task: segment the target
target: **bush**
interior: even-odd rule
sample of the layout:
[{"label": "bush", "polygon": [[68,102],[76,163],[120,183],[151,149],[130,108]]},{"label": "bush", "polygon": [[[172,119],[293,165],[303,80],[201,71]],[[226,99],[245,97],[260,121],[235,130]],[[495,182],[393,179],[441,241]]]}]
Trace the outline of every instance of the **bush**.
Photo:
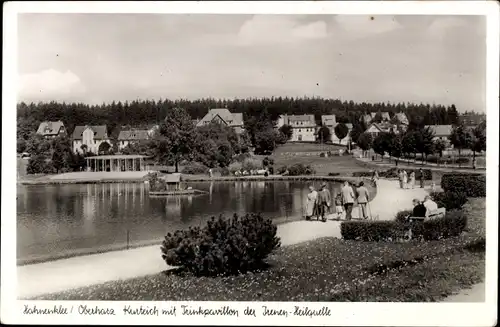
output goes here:
[{"label": "bush", "polygon": [[248,171],[261,169],[262,165],[262,162],[259,160],[255,158],[246,158],[242,163],[242,169]]},{"label": "bush", "polygon": [[468,197],[486,197],[486,176],[481,174],[470,174],[452,173],[448,173],[443,175],[441,179],[441,186],[445,192],[452,191],[452,192],[463,193]]},{"label": "bush", "polygon": [[[364,171],[359,171],[355,172],[352,172],[352,176],[355,177],[370,177],[374,174],[372,172]],[[380,174],[379,175],[381,178]]]},{"label": "bush", "polygon": [[219,168],[218,171],[220,172],[221,176],[230,176],[231,174],[231,172],[229,168],[227,167],[221,167],[223,168]]},{"label": "bush", "polygon": [[321,152],[319,156],[321,157],[325,157],[325,153],[323,152]]},{"label": "bush", "polygon": [[237,171],[241,171],[240,172],[244,169],[242,169],[243,166],[241,162],[233,162],[228,166],[228,170],[233,174]]},{"label": "bush", "polygon": [[348,240],[373,241],[393,241],[403,237],[404,235],[404,230],[403,225],[395,221],[347,221],[341,223],[341,234],[343,239]]},{"label": "bush", "polygon": [[289,167],[288,166],[289,175],[292,176],[311,175],[315,173],[315,170],[309,165],[306,166],[302,164],[295,164]]},{"label": "bush", "polygon": [[238,154],[233,157],[233,161],[235,162],[239,162],[240,163],[247,159],[252,157],[250,153],[240,153],[242,154]]},{"label": "bush", "polygon": [[207,276],[232,275],[254,270],[262,267],[265,258],[274,250],[280,246],[280,241],[276,234],[277,228],[270,219],[265,219],[259,214],[248,214],[240,218],[235,214],[232,219],[225,219],[221,216],[216,220],[213,216],[204,228],[192,227],[187,230],[179,230],[172,234],[167,234],[161,248],[163,258],[168,265],[180,266],[197,276]]},{"label": "bush", "polygon": [[330,172],[329,174],[328,172],[328,176],[338,176],[341,174],[337,172]]},{"label": "bush", "polygon": [[183,174],[189,174],[193,175],[202,174],[208,174],[208,172],[209,168],[206,166],[202,164],[198,163],[191,163],[184,167],[182,171]]},{"label": "bush", "polygon": [[467,201],[467,195],[462,192],[447,191],[445,192],[435,192],[430,195],[438,205],[438,207],[443,207],[449,210],[457,209],[461,209]]},{"label": "bush", "polygon": [[412,215],[413,213],[413,211],[411,210],[402,210],[397,213],[395,217],[395,221],[402,223],[406,223],[407,221],[407,217]]},{"label": "bush", "polygon": [[416,238],[422,238],[427,241],[436,240],[457,236],[463,232],[467,226],[467,218],[464,212],[460,210],[454,210],[447,212],[445,216],[441,218],[432,219],[416,224],[412,229],[413,236]]}]

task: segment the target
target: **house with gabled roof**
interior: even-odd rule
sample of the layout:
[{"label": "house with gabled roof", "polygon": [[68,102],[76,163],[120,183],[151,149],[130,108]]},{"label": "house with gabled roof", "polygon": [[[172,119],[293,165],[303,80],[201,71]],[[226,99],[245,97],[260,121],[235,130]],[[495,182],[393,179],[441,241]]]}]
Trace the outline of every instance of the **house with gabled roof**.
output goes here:
[{"label": "house with gabled roof", "polygon": [[242,113],[231,113],[228,109],[224,108],[218,108],[214,109],[210,109],[208,113],[200,120],[196,124],[197,128],[211,123],[217,123],[224,124],[228,126],[233,128],[237,134],[241,134],[244,130],[243,115]]},{"label": "house with gabled roof", "polygon": [[395,114],[395,118],[400,124],[405,125],[409,125],[409,121],[405,113],[404,112],[400,112]]},{"label": "house with gabled roof", "polygon": [[450,142],[450,137],[452,133],[453,129],[453,125],[426,125],[425,128],[429,128],[433,133],[434,135],[433,139],[434,141],[439,140],[445,141],[449,146]]},{"label": "house with gabled roof", "polygon": [[99,153],[99,147],[105,143],[111,146],[111,142],[108,133],[106,125],[98,125],[94,126],[86,125],[84,126],[76,126],[74,130],[72,135],[73,149],[74,153],[82,153],[86,152]]},{"label": "house with gabled roof", "polygon": [[141,141],[145,141],[149,139],[150,139],[150,131],[146,129],[132,129],[130,130],[124,130],[120,131],[120,132],[117,139],[118,143],[118,149],[121,150],[128,146],[130,144],[136,143]]},{"label": "house with gabled roof", "polygon": [[40,124],[36,133],[43,136],[45,139],[52,138],[67,135],[67,132],[65,127],[62,121],[45,121],[41,123]]},{"label": "house with gabled roof", "polygon": [[389,123],[373,123],[366,129],[365,133],[369,133],[372,137],[374,140],[379,134],[384,133],[390,133],[392,132],[396,134],[399,133],[397,126],[394,125]]}]

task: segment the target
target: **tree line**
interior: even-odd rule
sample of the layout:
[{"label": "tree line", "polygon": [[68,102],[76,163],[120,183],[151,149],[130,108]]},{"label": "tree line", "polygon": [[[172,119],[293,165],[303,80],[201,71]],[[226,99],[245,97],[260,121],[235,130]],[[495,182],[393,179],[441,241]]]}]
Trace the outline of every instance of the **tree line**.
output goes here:
[{"label": "tree line", "polygon": [[[411,158],[416,158],[417,153],[422,155],[422,164],[427,157],[432,154],[436,154],[442,159],[444,150],[448,149],[448,142],[441,139],[435,139],[434,131],[429,127],[415,125],[411,125],[406,131],[400,130],[397,132],[382,132],[373,139],[371,134],[365,132],[358,134],[352,136],[358,147],[364,151],[372,150],[383,157],[386,154],[397,159],[402,157]],[[475,168],[476,160],[476,154],[486,150],[486,121],[473,128],[468,128],[461,124],[454,125],[448,141],[457,150],[460,158],[462,149],[470,149],[473,153],[473,168]],[[459,165],[462,162],[458,161]]]}]

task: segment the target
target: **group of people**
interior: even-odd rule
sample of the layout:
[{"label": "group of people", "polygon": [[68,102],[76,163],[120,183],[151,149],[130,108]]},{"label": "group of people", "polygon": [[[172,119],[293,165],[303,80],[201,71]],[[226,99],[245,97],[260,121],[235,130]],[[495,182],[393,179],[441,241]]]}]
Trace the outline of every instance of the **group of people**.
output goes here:
[{"label": "group of people", "polygon": [[419,199],[413,199],[413,206],[414,206],[412,214],[413,217],[427,217],[432,214],[436,212],[438,210],[438,206],[436,202],[433,201],[431,197],[429,195],[425,196],[424,201],[420,201]]},{"label": "group of people", "polygon": [[[416,175],[414,171],[413,171],[408,175],[407,171],[403,169],[402,169],[397,172],[400,185],[400,188],[405,189],[411,189],[415,188],[416,180]],[[424,188],[424,175],[422,170],[420,167],[419,172],[419,176],[420,188]]]},{"label": "group of people", "polygon": [[[367,207],[370,197],[368,189],[364,186],[364,182],[360,182],[355,192],[349,181],[345,181],[343,186],[338,194],[335,194],[333,199],[326,183],[322,183],[320,188],[317,192],[313,185],[309,186],[309,192],[307,196],[307,200],[305,205],[306,209],[306,220],[311,220],[314,216],[318,220],[326,221],[326,215],[330,213],[334,213],[338,219],[352,220],[352,212],[355,202],[359,205],[360,213],[360,218],[367,219],[369,215]],[[335,205],[335,212],[331,212],[333,207],[333,202]]]}]

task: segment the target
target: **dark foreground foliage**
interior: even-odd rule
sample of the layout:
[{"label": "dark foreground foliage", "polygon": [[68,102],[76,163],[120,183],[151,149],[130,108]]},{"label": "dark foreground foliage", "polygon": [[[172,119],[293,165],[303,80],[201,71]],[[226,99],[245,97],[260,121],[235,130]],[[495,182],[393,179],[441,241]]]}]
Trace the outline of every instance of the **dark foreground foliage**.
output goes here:
[{"label": "dark foreground foliage", "polygon": [[[463,248],[469,238],[462,237],[438,241],[398,243],[346,241],[332,238],[320,239],[279,249],[268,258],[269,268],[257,273],[250,273],[233,276],[207,277],[195,277],[174,271],[122,281],[117,281],[39,297],[37,299],[78,300],[96,300],[213,301],[436,301],[461,289],[480,281],[484,274],[484,253],[471,253]],[[403,263],[415,261],[419,261],[413,265]],[[376,269],[381,266],[393,269]]]},{"label": "dark foreground foliage", "polygon": [[443,175],[441,179],[441,186],[445,192],[452,191],[450,192],[464,193],[468,197],[486,197],[486,175],[482,174],[470,174],[452,173],[448,173]]},{"label": "dark foreground foliage", "polygon": [[248,214],[240,218],[235,214],[232,219],[226,219],[222,216],[217,219],[213,216],[203,228],[193,227],[188,230],[179,230],[172,234],[167,234],[161,248],[163,258],[169,265],[182,267],[196,276],[207,276],[232,275],[263,268],[264,259],[281,244],[276,234],[277,228],[270,219],[266,219],[258,214]]}]

